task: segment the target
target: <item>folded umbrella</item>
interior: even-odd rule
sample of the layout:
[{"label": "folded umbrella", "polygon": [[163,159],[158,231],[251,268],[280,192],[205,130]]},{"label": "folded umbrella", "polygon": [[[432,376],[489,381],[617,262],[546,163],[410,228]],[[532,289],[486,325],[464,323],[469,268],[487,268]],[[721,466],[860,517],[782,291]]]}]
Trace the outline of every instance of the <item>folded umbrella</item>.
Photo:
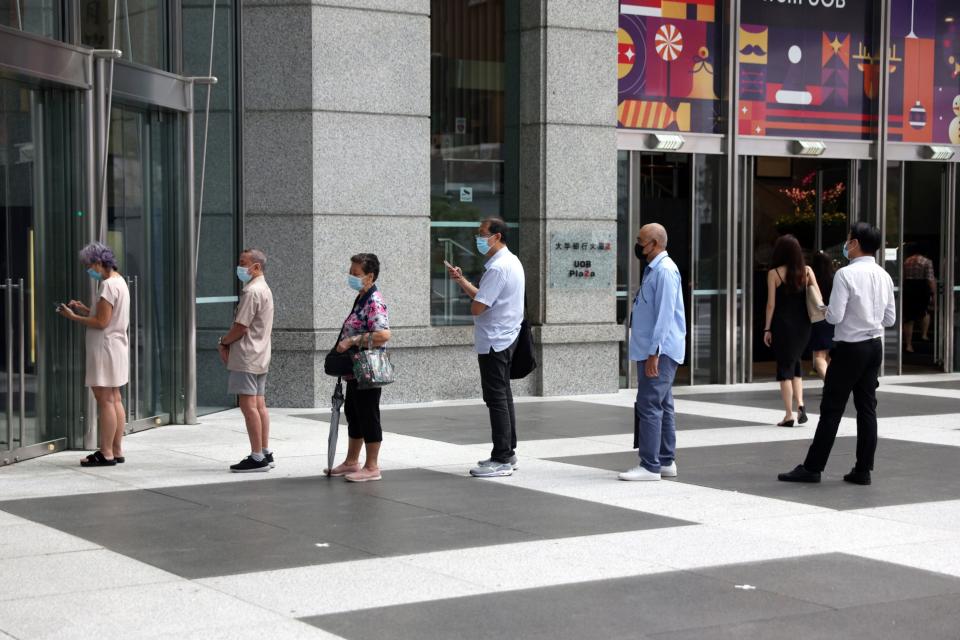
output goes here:
[{"label": "folded umbrella", "polygon": [[329,426],[328,445],[328,454],[327,452],[328,464],[327,468],[330,472],[334,467],[334,463],[336,452],[341,408],[344,402],[344,397],[342,387],[341,378],[338,377],[331,400],[331,417]]}]

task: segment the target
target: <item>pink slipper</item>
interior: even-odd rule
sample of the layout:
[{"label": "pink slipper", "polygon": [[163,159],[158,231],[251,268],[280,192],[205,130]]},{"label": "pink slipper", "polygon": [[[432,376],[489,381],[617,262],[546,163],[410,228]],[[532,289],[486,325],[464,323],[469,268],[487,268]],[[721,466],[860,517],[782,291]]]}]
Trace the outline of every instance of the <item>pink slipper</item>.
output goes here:
[{"label": "pink slipper", "polygon": [[365,468],[361,468],[360,470],[346,475],[345,479],[350,482],[360,482],[377,481],[381,480],[381,474],[379,469],[369,470]]},{"label": "pink slipper", "polygon": [[332,469],[324,469],[324,474],[333,477],[341,477],[361,470],[361,466],[358,464],[353,464],[349,465],[344,462]]}]

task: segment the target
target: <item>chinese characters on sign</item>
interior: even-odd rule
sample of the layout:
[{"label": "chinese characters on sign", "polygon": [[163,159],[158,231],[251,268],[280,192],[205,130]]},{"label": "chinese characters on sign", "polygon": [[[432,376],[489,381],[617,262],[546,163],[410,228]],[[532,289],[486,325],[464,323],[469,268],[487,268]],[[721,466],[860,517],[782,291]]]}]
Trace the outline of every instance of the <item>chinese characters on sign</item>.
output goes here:
[{"label": "chinese characters on sign", "polygon": [[551,288],[579,289],[604,289],[613,287],[615,274],[615,242],[607,234],[584,232],[582,233],[557,233],[551,234],[548,281]]}]

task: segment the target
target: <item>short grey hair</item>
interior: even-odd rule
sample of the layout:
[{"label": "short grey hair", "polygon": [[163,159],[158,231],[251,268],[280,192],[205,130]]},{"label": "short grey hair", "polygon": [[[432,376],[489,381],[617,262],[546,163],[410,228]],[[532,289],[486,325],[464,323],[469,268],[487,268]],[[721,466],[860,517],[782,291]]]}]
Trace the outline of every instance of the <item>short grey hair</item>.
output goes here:
[{"label": "short grey hair", "polygon": [[641,228],[642,232],[644,229],[649,238],[656,241],[659,246],[666,249],[668,241],[668,236],[665,227],[658,223],[649,223]]},{"label": "short grey hair", "polygon": [[116,258],[112,249],[104,243],[98,242],[92,242],[83,247],[79,253],[79,259],[82,264],[89,266],[99,262],[104,268],[114,270],[117,268]]},{"label": "short grey hair", "polygon": [[255,248],[246,248],[241,251],[241,255],[248,254],[253,262],[260,264],[261,270],[266,271],[267,257],[263,251]]}]

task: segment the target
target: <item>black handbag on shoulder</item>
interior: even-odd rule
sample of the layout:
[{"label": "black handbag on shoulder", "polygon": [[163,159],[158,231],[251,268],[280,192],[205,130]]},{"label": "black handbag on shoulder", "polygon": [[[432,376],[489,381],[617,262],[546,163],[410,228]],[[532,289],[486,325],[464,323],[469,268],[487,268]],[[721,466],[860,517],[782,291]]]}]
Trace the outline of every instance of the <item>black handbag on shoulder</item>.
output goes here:
[{"label": "black handbag on shoulder", "polygon": [[340,331],[332,348],[325,356],[324,369],[325,374],[332,377],[343,377],[353,375],[353,355],[360,350],[356,347],[352,347],[346,351],[341,353],[336,350],[337,345],[342,339],[346,322],[352,314],[360,300],[361,296],[358,295],[354,302],[351,312],[344,321]]},{"label": "black handbag on shoulder", "polygon": [[527,320],[524,319],[521,324],[516,346],[511,363],[510,379],[521,379],[527,376],[537,368],[537,362],[535,356],[535,350],[531,328]]}]

